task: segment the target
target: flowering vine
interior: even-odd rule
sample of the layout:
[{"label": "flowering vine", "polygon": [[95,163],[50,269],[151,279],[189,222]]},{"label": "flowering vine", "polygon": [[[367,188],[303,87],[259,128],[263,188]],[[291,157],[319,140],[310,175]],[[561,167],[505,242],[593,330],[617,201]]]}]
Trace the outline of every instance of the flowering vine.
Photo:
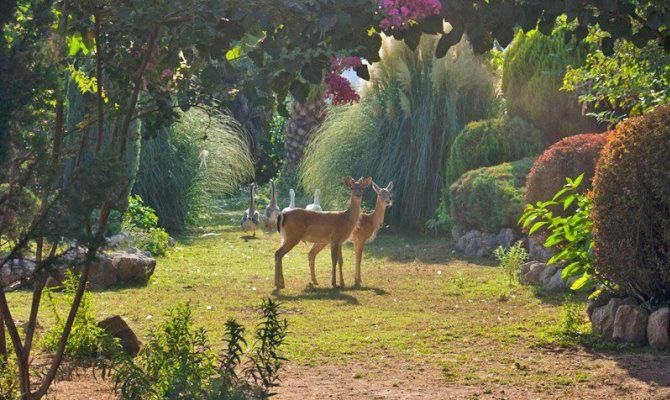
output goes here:
[{"label": "flowering vine", "polygon": [[442,6],[440,0],[381,0],[379,4],[380,12],[383,18],[380,24],[381,28],[386,34],[391,33],[395,30],[406,30],[414,23],[420,22],[429,16],[439,14]]},{"label": "flowering vine", "polygon": [[360,97],[352,87],[350,81],[340,75],[345,70],[349,68],[355,68],[363,64],[360,57],[348,56],[349,57],[335,58],[331,60],[331,71],[326,77],[325,82],[327,87],[326,90],[325,97],[332,99],[332,105],[339,105],[357,102],[360,100]]}]

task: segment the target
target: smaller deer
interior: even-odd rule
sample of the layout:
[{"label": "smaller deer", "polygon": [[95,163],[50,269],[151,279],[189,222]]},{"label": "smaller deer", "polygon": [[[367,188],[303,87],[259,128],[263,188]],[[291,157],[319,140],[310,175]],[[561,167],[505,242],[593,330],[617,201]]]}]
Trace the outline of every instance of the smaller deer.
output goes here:
[{"label": "smaller deer", "polygon": [[336,267],[339,263],[340,286],[344,286],[343,270],[342,245],[351,234],[359,219],[362,196],[366,187],[372,182],[372,178],[361,178],[357,181],[350,177],[345,177],[344,182],[350,189],[350,199],[348,208],[344,211],[333,211],[323,212],[298,209],[283,212],[279,215],[277,228],[282,238],[282,244],[275,254],[275,285],[278,290],[285,287],[282,262],[283,257],[301,241],[315,243],[315,248],[319,245],[319,250],[330,244],[331,248],[332,270],[332,286],[336,288]]},{"label": "smaller deer", "polygon": [[[377,195],[375,210],[370,214],[361,213],[359,219],[355,227],[347,241],[353,242],[356,256],[355,286],[361,286],[361,264],[363,251],[365,244],[373,240],[384,219],[386,208],[392,206],[391,193],[393,186],[393,182],[389,182],[386,188],[381,188],[373,182],[373,188]],[[316,242],[310,251],[308,256],[311,278],[314,285],[318,284],[316,280],[315,269],[315,262],[317,254],[326,246]]]}]

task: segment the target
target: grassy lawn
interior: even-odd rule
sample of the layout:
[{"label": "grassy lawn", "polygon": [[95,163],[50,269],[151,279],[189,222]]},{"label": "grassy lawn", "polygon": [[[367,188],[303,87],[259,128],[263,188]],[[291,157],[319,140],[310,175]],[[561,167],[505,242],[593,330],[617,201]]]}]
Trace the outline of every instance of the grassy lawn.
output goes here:
[{"label": "grassy lawn", "polygon": [[[538,393],[559,389],[565,393],[582,393],[596,387],[596,378],[618,362],[614,358],[588,356],[578,339],[562,335],[563,294],[536,293],[532,288],[508,283],[502,271],[489,262],[461,260],[455,257],[445,238],[382,235],[370,246],[364,257],[362,289],[353,289],[353,254],[351,246],[344,247],[346,289],[330,289],[330,251],[323,251],[316,262],[320,287],[310,288],[306,246],[299,245],[285,258],[286,289],[279,294],[273,292],[273,255],[278,245],[279,235],[259,233],[257,239],[243,237],[236,226],[237,215],[230,215],[230,224],[222,224],[182,238],[166,257],[159,259],[155,274],[147,286],[122,288],[93,293],[95,311],[100,318],[114,314],[121,314],[139,334],[143,335],[162,318],[165,309],[179,302],[189,302],[197,322],[206,328],[213,343],[220,344],[225,319],[233,317],[250,326],[256,319],[256,308],[265,296],[282,300],[291,331],[285,353],[294,368],[364,366],[357,379],[372,379],[399,364],[406,370],[429,368],[437,372],[441,384],[482,388],[482,395],[498,387],[529,388]],[[14,318],[26,320],[29,292],[14,292],[9,295],[10,305],[19,311]],[[575,326],[583,333],[590,329],[583,321]],[[583,301],[579,304],[578,317],[584,316]],[[46,314],[40,321],[43,327],[50,323]]]}]

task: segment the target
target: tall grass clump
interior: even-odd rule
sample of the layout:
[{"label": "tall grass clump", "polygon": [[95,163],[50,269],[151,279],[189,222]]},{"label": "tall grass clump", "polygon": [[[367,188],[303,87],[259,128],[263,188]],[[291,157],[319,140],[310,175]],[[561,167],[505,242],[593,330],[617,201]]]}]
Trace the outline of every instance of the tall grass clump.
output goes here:
[{"label": "tall grass clump", "polygon": [[[206,207],[212,204],[212,200],[235,191],[239,183],[253,175],[253,163],[246,134],[237,121],[229,115],[194,108],[183,114],[176,124],[163,130],[143,143],[140,159],[140,166],[133,192],[141,196],[148,205],[155,209],[161,226],[172,232],[182,231],[188,223],[206,217]],[[206,166],[202,164],[199,155],[203,149],[209,151]]]},{"label": "tall grass clump", "polygon": [[436,40],[434,36],[424,35],[416,51],[412,51],[403,43],[387,37],[383,39],[380,62],[372,66],[370,83],[363,89],[361,103],[334,109],[330,114],[310,145],[301,166],[301,178],[307,192],[320,188],[323,194],[323,201],[329,208],[344,207],[349,194],[342,182],[343,175],[372,176],[379,184],[395,181],[396,204],[386,213],[389,222],[409,228],[422,228],[438,206],[441,191],[445,181],[445,169],[451,143],[455,137],[469,121],[490,118],[494,99],[493,78],[486,66],[475,57],[469,45],[465,40],[450,49],[446,57],[439,59],[434,58]]}]

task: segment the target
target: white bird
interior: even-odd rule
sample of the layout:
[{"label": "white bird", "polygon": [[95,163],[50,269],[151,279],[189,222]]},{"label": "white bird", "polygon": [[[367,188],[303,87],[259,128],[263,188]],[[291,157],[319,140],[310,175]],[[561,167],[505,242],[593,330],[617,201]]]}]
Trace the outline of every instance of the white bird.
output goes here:
[{"label": "white bird", "polygon": [[320,189],[316,189],[314,193],[314,203],[310,204],[305,207],[306,210],[318,211],[322,211],[322,206],[321,208],[319,200],[320,194]]},{"label": "white bird", "polygon": [[291,188],[289,192],[290,196],[290,201],[289,206],[282,209],[282,213],[283,212],[289,211],[296,208],[295,205],[295,193],[294,189]]},{"label": "white bird", "polygon": [[278,206],[276,200],[276,194],[275,185],[272,179],[270,181],[272,189],[272,195],[270,204],[266,208],[264,213],[263,218],[268,229],[276,227],[278,217],[282,210]]},{"label": "white bird", "polygon": [[244,231],[252,230],[254,238],[256,235],[256,231],[259,221],[259,214],[255,207],[254,196],[255,184],[251,183],[249,191],[250,195],[249,204],[249,208],[245,212],[243,217],[241,221],[241,225]]}]

